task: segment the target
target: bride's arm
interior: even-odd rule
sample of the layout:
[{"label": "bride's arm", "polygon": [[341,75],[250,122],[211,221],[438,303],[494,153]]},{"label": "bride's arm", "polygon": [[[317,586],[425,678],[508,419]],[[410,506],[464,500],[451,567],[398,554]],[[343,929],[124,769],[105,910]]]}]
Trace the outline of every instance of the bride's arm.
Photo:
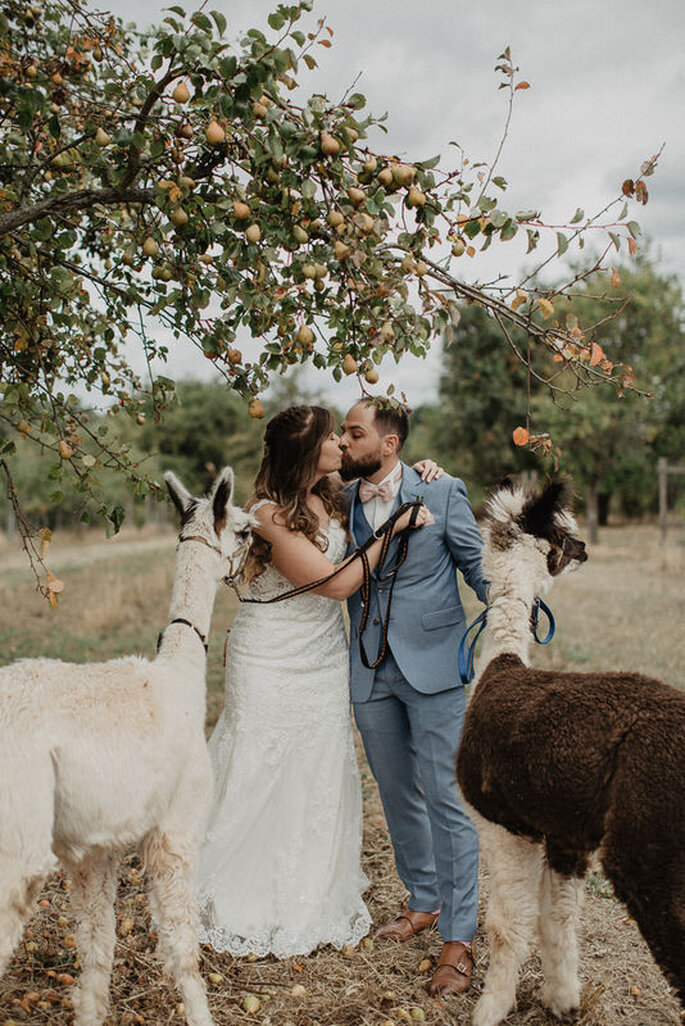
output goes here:
[{"label": "bride's arm", "polygon": [[[264,505],[255,514],[258,521],[256,532],[271,544],[271,560],[276,567],[296,588],[327,576],[338,567],[345,567],[334,579],[314,590],[314,593],[338,600],[344,600],[361,586],[363,576],[362,563],[359,559],[350,562],[349,558],[336,565],[330,561],[324,553],[302,533],[290,530],[280,521],[276,505]],[[376,568],[381,549],[381,540],[377,540],[367,550],[370,569]],[[430,513],[423,505],[419,510],[415,526],[419,527],[430,522]],[[408,526],[411,510],[398,519],[394,529],[394,534]]]}]

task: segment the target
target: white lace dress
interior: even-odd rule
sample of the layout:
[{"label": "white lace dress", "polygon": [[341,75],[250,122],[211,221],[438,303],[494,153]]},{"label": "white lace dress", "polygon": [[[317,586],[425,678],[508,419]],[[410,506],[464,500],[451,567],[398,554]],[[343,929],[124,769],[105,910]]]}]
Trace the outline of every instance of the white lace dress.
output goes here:
[{"label": "white lace dress", "polygon": [[[348,655],[341,603],[310,593],[270,605],[242,604],[233,624],[228,643],[225,706],[208,745],[214,770],[214,802],[200,857],[198,880],[201,918],[200,939],[222,952],[284,956],[309,953],[321,944],[356,945],[368,931],[371,919],[361,896],[368,883],[360,867],[362,820],[360,779],[353,744],[348,685]],[[292,587],[272,565],[252,584],[249,597],[268,598]],[[345,532],[336,520],[330,521],[328,557],[335,563],[343,558],[346,547]]]}]

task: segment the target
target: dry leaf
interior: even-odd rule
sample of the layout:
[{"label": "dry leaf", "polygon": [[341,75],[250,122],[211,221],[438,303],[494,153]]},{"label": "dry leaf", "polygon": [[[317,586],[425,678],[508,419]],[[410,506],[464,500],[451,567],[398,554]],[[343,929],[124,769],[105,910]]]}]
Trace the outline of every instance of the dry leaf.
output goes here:
[{"label": "dry leaf", "polygon": [[529,432],[527,428],[519,426],[513,430],[512,437],[515,445],[522,446],[526,444],[529,440]]}]

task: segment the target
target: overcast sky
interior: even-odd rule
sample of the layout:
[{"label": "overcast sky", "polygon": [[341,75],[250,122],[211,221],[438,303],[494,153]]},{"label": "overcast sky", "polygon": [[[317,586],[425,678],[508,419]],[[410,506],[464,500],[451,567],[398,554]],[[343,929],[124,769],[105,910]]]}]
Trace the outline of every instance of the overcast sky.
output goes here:
[{"label": "overcast sky", "polygon": [[[501,77],[493,72],[497,57],[507,45],[530,89],[519,92],[511,128],[499,169],[510,184],[500,206],[510,211],[534,207],[551,223],[567,222],[578,207],[594,213],[619,191],[623,179],[638,176],[641,163],[666,143],[656,174],[647,181],[651,197],[646,207],[632,206],[630,217],[638,220],[649,237],[660,270],[685,278],[685,4],[682,0],[475,0],[316,0],[311,23],[323,15],[334,31],[333,48],[318,53],[319,70],[298,76],[307,92],[323,92],[336,101],[356,78],[372,112],[388,112],[388,135],[369,138],[370,146],[420,159],[449,154],[448,140],[457,140],[472,162],[491,159],[498,146],[506,112],[506,92],[497,90]],[[381,387],[392,379],[407,390],[412,405],[435,397],[438,358],[408,364],[382,366]],[[459,261],[458,270],[473,280],[487,280],[499,273],[517,275],[523,263],[522,252],[511,243],[492,247],[486,258]],[[276,0],[210,0],[209,6],[226,14],[230,39],[252,26],[263,28]],[[140,25],[158,20],[165,5],[154,0],[114,0],[96,4]],[[340,406],[355,398],[357,388],[349,381],[330,395]],[[171,365],[171,374],[207,372],[207,361]],[[329,384],[317,375],[314,382],[322,388]],[[197,5],[178,0],[189,12]]]}]

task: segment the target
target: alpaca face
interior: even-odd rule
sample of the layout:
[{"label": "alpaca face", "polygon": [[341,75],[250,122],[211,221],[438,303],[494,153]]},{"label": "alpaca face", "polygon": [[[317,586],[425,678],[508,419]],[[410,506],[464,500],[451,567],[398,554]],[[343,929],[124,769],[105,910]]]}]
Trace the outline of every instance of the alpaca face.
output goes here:
[{"label": "alpaca face", "polygon": [[570,510],[571,492],[566,482],[554,481],[541,491],[534,487],[524,487],[509,483],[493,494],[488,503],[487,551],[485,556],[486,574],[490,573],[488,563],[514,558],[529,580],[534,580],[538,590],[545,590],[553,578],[576,568],[587,559],[584,542],[578,538],[578,527]]},{"label": "alpaca face", "polygon": [[170,495],[181,515],[182,521],[179,541],[192,538],[204,541],[208,547],[219,553],[222,558],[221,565],[217,572],[217,580],[223,577],[234,578],[240,572],[250,546],[255,518],[241,509],[231,504],[234,482],[232,469],[226,466],[218,476],[208,495],[202,499],[192,496],[172,472],[165,473],[165,479]]}]

